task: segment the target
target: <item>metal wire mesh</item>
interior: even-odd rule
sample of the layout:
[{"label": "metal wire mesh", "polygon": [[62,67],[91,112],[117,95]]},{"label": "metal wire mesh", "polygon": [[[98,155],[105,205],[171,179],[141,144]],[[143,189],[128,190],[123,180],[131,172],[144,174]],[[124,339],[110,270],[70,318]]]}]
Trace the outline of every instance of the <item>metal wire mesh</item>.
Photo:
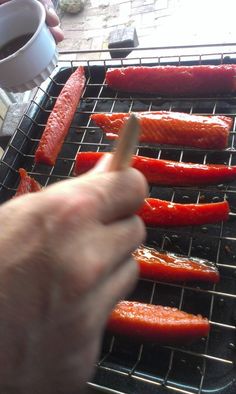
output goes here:
[{"label": "metal wire mesh", "polygon": [[[236,296],[236,228],[235,224],[236,200],[236,184],[196,187],[150,187],[150,196],[177,202],[199,202],[220,201],[227,197],[231,210],[229,222],[211,225],[170,229],[148,228],[147,243],[172,252],[208,259],[215,262],[221,273],[221,281],[218,285],[202,284],[174,284],[154,282],[149,280],[140,280],[130,299],[152,303],[175,306],[186,311],[208,317],[211,323],[211,331],[209,337],[189,346],[166,346],[162,347],[151,344],[131,343],[124,339],[116,338],[106,334],[94,381],[99,385],[118,389],[126,393],[162,393],[171,391],[185,393],[203,393],[216,390],[220,393],[234,393],[236,315],[234,311]],[[205,151],[188,148],[140,144],[137,149],[137,154],[164,159],[200,163],[222,163],[236,166],[235,134],[236,120],[236,97],[166,98],[114,92],[107,87],[104,79],[106,68],[111,65],[146,64],[166,64],[174,62],[178,64],[217,64],[224,62],[235,62],[235,53],[215,53],[210,55],[156,56],[120,60],[80,61],[62,61],[51,80],[40,87],[20,123],[18,128],[7,149],[0,167],[0,201],[2,202],[14,195],[19,179],[17,169],[22,166],[44,186],[72,176],[76,154],[80,151],[109,151],[113,148],[101,131],[90,121],[90,114],[98,112],[126,112],[135,111],[166,110],[208,115],[215,114],[231,116],[234,120],[228,149],[224,151]],[[73,68],[81,64],[85,66],[87,79],[84,91],[69,132],[55,166],[50,167],[34,164],[34,154],[48,117],[59,93]]]}]

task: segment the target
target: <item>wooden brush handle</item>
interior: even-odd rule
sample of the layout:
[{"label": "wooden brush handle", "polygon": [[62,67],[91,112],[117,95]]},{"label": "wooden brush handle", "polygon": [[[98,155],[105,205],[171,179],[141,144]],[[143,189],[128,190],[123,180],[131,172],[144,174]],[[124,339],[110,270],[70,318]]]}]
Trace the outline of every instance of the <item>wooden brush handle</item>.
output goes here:
[{"label": "wooden brush handle", "polygon": [[136,146],[138,142],[140,130],[139,119],[132,113],[128,119],[120,133],[119,139],[115,149],[111,163],[108,171],[115,171],[124,169],[129,167],[131,162],[132,156],[134,154]]}]

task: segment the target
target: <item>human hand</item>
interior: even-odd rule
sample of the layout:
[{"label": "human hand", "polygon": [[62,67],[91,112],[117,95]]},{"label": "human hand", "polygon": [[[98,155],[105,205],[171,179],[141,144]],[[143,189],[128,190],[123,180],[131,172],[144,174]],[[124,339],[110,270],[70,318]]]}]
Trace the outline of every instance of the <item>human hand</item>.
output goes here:
[{"label": "human hand", "polygon": [[1,228],[0,245],[1,262],[0,271],[0,392],[8,393],[61,394],[74,392],[81,393],[85,382],[91,377],[93,366],[98,354],[102,335],[108,315],[116,302],[133,288],[137,275],[137,266],[130,257],[131,252],[142,242],[145,235],[144,224],[134,214],[141,204],[147,192],[147,185],[142,175],[134,169],[114,172],[104,172],[104,160],[94,171],[72,180],[67,180],[51,186],[41,192],[16,198],[0,207]]},{"label": "human hand", "polygon": [[[64,39],[64,35],[62,30],[59,25],[60,25],[60,22],[58,17],[55,11],[53,4],[51,0],[38,0],[45,6],[46,12],[46,21],[48,25],[50,30],[54,37],[56,42],[58,43],[62,41]],[[7,2],[12,0],[0,0],[0,5]]]}]

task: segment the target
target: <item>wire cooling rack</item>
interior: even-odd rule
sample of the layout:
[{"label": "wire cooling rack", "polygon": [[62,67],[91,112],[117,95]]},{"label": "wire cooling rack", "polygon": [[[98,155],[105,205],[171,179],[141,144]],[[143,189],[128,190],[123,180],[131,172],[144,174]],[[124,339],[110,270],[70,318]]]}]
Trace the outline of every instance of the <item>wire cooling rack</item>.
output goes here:
[{"label": "wire cooling rack", "polygon": [[[230,217],[228,222],[211,225],[170,229],[148,228],[147,244],[168,251],[201,258],[207,258],[215,263],[220,270],[221,280],[217,285],[195,283],[170,284],[147,280],[140,280],[130,299],[151,303],[174,306],[189,312],[206,316],[211,321],[211,330],[209,336],[190,346],[157,346],[153,344],[134,343],[105,333],[100,359],[97,364],[94,380],[90,384],[98,387],[102,387],[108,392],[116,392],[137,394],[150,393],[206,393],[231,394],[236,393],[235,372],[236,342],[236,312],[235,308],[236,292],[236,182],[226,185],[195,187],[150,187],[150,196],[177,202],[216,202],[227,198],[230,205]],[[53,76],[40,87],[29,106],[7,148],[0,167],[0,201],[4,202],[13,196],[19,181],[18,168],[23,167],[38,181],[44,186],[72,176],[76,154],[80,151],[109,151],[113,148],[100,129],[91,122],[90,114],[100,112],[119,112],[165,110],[207,115],[218,114],[233,117],[233,128],[230,134],[229,147],[224,151],[205,151],[188,148],[140,144],[137,148],[137,154],[157,158],[196,163],[222,163],[236,166],[235,134],[236,96],[219,97],[185,98],[177,99],[116,92],[107,87],[104,79],[106,68],[112,66],[168,64],[216,64],[236,62],[236,53],[225,51],[201,54],[200,47],[188,48],[188,54],[180,55],[182,48],[171,48],[170,54],[159,55],[160,47],[157,52],[150,49],[140,57],[136,56],[139,51],[133,53],[132,58],[119,60],[61,60]],[[68,134],[55,166],[50,167],[34,164],[34,154],[46,123],[58,95],[72,71],[79,65],[84,65],[86,72],[86,86]],[[72,58],[84,53],[78,52],[68,54]]]}]

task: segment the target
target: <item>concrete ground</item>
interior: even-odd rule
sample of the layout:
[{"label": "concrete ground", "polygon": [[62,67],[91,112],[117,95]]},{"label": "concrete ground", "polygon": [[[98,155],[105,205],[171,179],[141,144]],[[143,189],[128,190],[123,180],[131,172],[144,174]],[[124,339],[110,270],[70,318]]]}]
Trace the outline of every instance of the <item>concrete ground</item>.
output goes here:
[{"label": "concrete ground", "polygon": [[[72,50],[88,50],[103,49],[107,48],[109,35],[111,31],[121,27],[132,26],[136,28],[139,39],[140,47],[179,45],[230,43],[236,43],[236,27],[235,20],[236,4],[235,0],[225,0],[224,2],[216,0],[100,0],[85,0],[86,3],[83,11],[75,15],[65,14],[61,16],[62,24],[65,34],[65,40],[59,45],[59,49],[63,51]],[[92,54],[89,59],[98,58],[104,56],[100,54]]]}]

